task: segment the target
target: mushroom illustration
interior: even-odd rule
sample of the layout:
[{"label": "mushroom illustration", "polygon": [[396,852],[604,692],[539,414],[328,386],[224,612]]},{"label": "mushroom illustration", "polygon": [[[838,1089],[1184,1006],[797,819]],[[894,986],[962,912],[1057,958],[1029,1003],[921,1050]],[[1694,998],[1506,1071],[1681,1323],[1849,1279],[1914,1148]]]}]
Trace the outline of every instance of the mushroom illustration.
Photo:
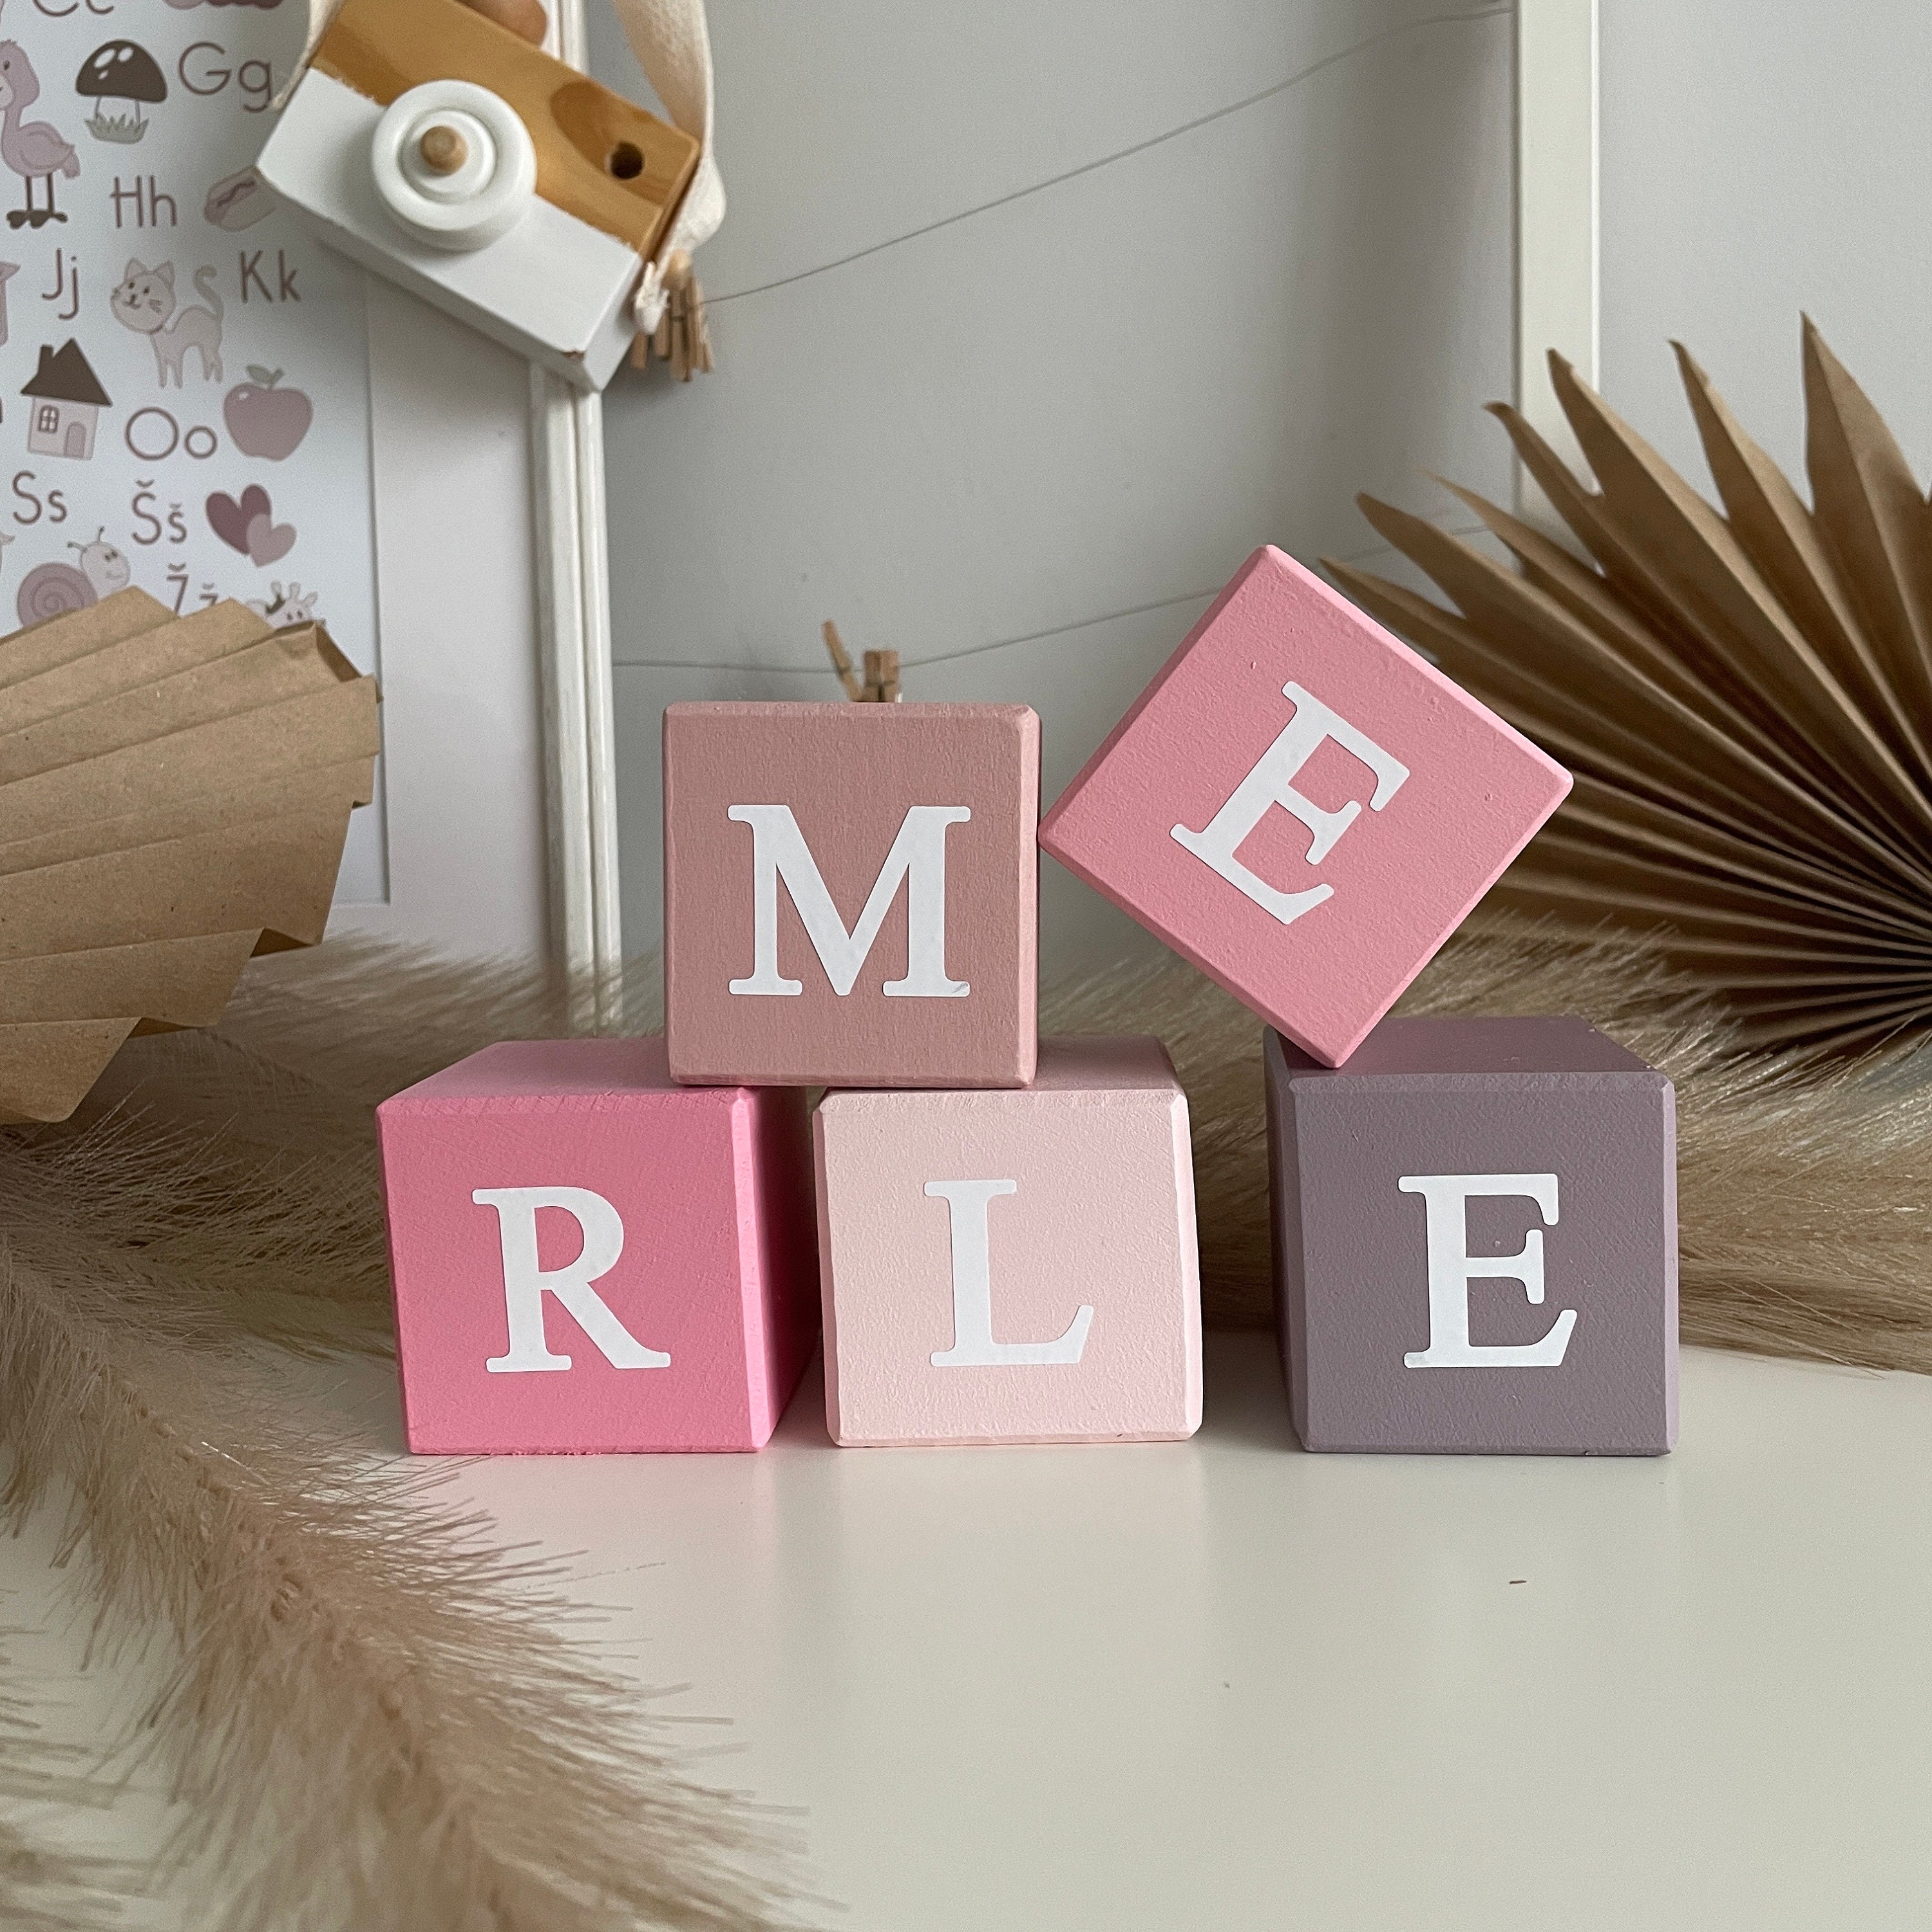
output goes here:
[{"label": "mushroom illustration", "polygon": [[[142,104],[156,104],[166,99],[166,83],[160,68],[145,49],[130,40],[114,39],[104,44],[87,58],[76,80],[76,92],[98,103],[87,125],[98,140],[128,145],[142,140],[148,126],[141,113]],[[123,112],[110,112],[110,102],[125,104]]]}]

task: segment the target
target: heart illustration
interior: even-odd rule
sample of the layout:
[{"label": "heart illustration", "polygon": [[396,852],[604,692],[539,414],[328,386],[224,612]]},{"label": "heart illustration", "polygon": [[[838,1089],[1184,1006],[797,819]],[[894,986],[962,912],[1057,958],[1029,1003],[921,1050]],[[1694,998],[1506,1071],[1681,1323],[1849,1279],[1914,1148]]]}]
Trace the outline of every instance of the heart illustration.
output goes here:
[{"label": "heart illustration", "polygon": [[251,484],[244,490],[239,501],[224,493],[217,493],[208,497],[205,509],[212,529],[224,544],[244,554],[250,554],[250,527],[256,519],[272,519],[272,503],[268,493],[260,484]]},{"label": "heart illustration", "polygon": [[274,525],[268,512],[265,511],[252,517],[246,529],[246,553],[257,566],[265,566],[279,560],[293,547],[297,535],[292,525]]}]

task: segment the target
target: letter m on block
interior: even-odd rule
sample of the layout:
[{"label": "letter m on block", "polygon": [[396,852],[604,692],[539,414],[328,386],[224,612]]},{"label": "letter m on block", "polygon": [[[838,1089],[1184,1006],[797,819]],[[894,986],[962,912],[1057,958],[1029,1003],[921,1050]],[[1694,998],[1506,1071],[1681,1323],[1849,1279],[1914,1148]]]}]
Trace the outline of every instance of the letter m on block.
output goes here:
[{"label": "letter m on block", "polygon": [[731,806],[727,816],[752,828],[754,844],[754,964],[752,976],[728,982],[733,995],[797,996],[802,982],[780,975],[778,958],[778,886],[782,879],[834,991],[842,998],[850,994],[903,881],[907,899],[907,961],[904,976],[884,982],[883,993],[893,998],[964,998],[970,986],[948,978],[946,970],[946,831],[950,825],[970,821],[970,811],[964,806],[916,806],[909,808],[855,926],[848,932],[788,806]]}]

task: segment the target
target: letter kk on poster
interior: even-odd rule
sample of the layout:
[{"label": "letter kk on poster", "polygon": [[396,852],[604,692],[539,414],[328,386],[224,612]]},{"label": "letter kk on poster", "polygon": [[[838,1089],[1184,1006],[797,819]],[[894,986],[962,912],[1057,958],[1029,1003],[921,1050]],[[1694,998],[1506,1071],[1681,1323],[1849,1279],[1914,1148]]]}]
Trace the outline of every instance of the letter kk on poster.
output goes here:
[{"label": "letter kk on poster", "polygon": [[[360,669],[378,670],[365,304],[362,272],[313,242],[254,175],[250,164],[272,125],[272,102],[299,56],[307,18],[300,0],[8,0],[0,31],[0,629],[83,607],[132,583],[182,614],[227,597],[248,604],[276,625],[318,620]],[[387,896],[381,819],[355,814],[338,896],[350,902]]]}]

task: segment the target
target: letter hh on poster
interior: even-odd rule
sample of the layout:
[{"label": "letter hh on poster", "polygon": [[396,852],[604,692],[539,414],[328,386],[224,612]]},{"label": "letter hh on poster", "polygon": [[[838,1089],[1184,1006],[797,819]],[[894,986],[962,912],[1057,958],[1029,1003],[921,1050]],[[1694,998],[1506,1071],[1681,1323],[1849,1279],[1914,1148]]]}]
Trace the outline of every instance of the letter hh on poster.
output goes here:
[{"label": "letter hh on poster", "polygon": [[[670,1354],[644,1347],[628,1331],[591,1285],[614,1268],[623,1250],[624,1232],[621,1216],[610,1202],[593,1191],[575,1187],[553,1186],[476,1190],[472,1202],[494,1208],[498,1218],[509,1340],[507,1353],[485,1362],[491,1373],[568,1370],[572,1358],[550,1352],[545,1335],[542,1295],[553,1293],[614,1368],[623,1369],[664,1368],[670,1366]],[[547,1272],[539,1267],[536,1222],[538,1209],[554,1208],[573,1216],[582,1232],[582,1250],[574,1262]]]},{"label": "letter hh on poster", "polygon": [[1091,1306],[1082,1304],[1064,1334],[1052,1342],[1000,1343],[992,1336],[988,1232],[988,1203],[992,1198],[1016,1193],[1016,1183],[1010,1178],[928,1182],[923,1190],[927,1196],[948,1202],[955,1334],[952,1346],[929,1358],[934,1367],[1076,1364],[1081,1359],[1095,1312]]},{"label": "letter hh on poster", "polygon": [[1563,1310],[1544,1336],[1533,1344],[1484,1347],[1470,1342],[1468,1296],[1469,1280],[1476,1276],[1513,1280],[1522,1284],[1530,1304],[1540,1306],[1545,1300],[1544,1244],[1541,1230],[1528,1230],[1523,1248],[1514,1255],[1472,1257],[1467,1252],[1466,1202],[1473,1197],[1522,1197],[1534,1202],[1546,1226],[1558,1222],[1558,1180],[1555,1173],[1409,1176],[1399,1178],[1400,1190],[1421,1196],[1424,1202],[1430,1337],[1426,1351],[1405,1354],[1406,1367],[1521,1367],[1561,1365],[1578,1317],[1574,1310]]},{"label": "letter hh on poster", "polygon": [[970,821],[971,812],[964,806],[916,806],[909,808],[854,928],[848,933],[789,806],[731,806],[727,817],[750,826],[753,833],[754,960],[752,976],[728,982],[733,995],[796,996],[802,992],[802,982],[782,976],[778,963],[778,885],[782,878],[833,989],[842,998],[850,992],[903,880],[907,895],[908,956],[905,976],[884,984],[882,992],[891,998],[964,998],[971,988],[946,973],[946,831],[950,826]]},{"label": "letter hh on poster", "polygon": [[1294,788],[1293,781],[1322,742],[1330,740],[1342,746],[1375,775],[1369,808],[1380,813],[1410,776],[1408,767],[1296,683],[1284,686],[1283,693],[1295,706],[1294,715],[1205,827],[1198,833],[1179,824],[1172,827],[1172,838],[1285,926],[1333,896],[1334,886],[1324,882],[1298,892],[1283,892],[1270,886],[1236,858],[1238,850],[1272,808],[1278,806],[1303,823],[1310,834],[1307,864],[1318,867],[1361,812],[1360,801],[1352,800],[1332,812],[1316,805]]}]

